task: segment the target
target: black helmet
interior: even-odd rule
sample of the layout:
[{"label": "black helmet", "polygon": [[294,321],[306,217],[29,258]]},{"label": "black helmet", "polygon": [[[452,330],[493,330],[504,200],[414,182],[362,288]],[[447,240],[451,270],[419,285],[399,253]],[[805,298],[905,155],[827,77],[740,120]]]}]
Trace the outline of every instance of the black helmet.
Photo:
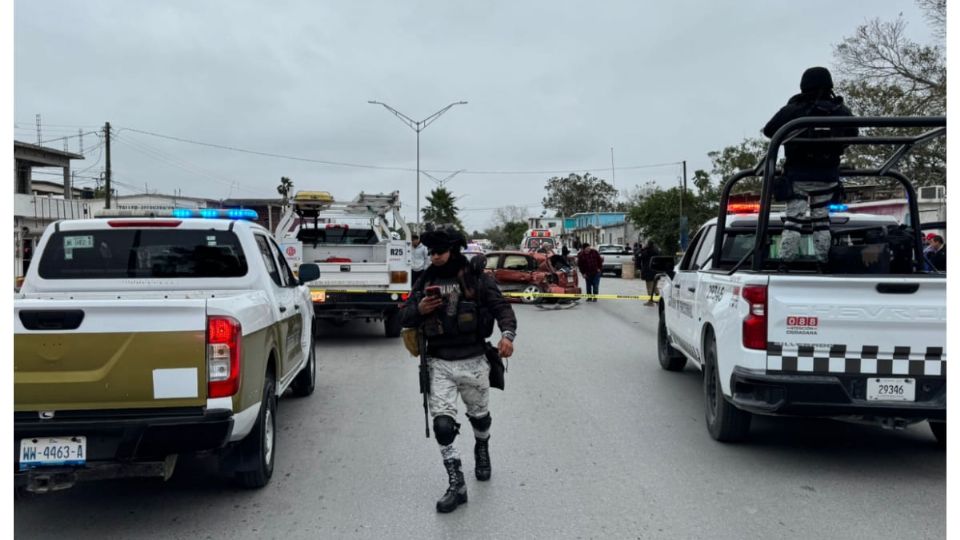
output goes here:
[{"label": "black helmet", "polygon": [[804,71],[801,79],[800,86],[802,93],[812,93],[819,90],[829,90],[833,88],[833,84],[832,77],[828,69],[823,67],[811,67]]}]

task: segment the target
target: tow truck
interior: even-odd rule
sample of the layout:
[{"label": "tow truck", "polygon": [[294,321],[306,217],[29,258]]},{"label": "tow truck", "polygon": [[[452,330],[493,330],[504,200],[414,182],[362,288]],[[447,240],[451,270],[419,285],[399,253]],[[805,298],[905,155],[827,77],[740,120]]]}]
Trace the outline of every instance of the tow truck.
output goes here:
[{"label": "tow truck", "polygon": [[[316,264],[321,272],[319,278],[308,283],[317,319],[340,325],[354,319],[383,320],[385,336],[399,337],[401,330],[399,307],[409,294],[411,275],[411,231],[400,215],[399,192],[368,194],[362,192],[350,201],[336,201],[330,193],[322,191],[301,191],[295,195],[280,220],[275,233],[288,262],[295,271],[304,263]],[[392,217],[395,225],[392,230],[387,216]]]},{"label": "tow truck", "polygon": [[[945,117],[877,118],[814,118],[792,120],[774,135],[766,155],[756,168],[738,172],[723,185],[719,215],[700,228],[678,265],[672,257],[656,257],[651,265],[661,273],[657,358],[663,370],[680,371],[690,361],[702,372],[706,423],[710,436],[719,441],[740,441],[747,436],[753,414],[827,417],[879,424],[892,429],[927,420],[938,443],[946,444],[946,276],[924,266],[916,192],[910,180],[893,167],[911,148],[947,133]],[[801,237],[801,257],[785,267],[777,254],[783,215],[772,212],[772,183],[779,146],[788,140],[898,146],[877,170],[841,170],[841,178],[880,177],[900,183],[910,204],[909,223],[901,225],[891,216],[849,213],[839,205],[831,215],[832,244],[828,266],[817,265],[808,232]],[[920,133],[908,136],[867,135],[855,138],[801,138],[808,128],[851,127],[869,128],[913,128]],[[731,191],[738,182],[749,177],[762,177],[762,191],[754,213],[744,214],[744,203],[731,203]]]}]

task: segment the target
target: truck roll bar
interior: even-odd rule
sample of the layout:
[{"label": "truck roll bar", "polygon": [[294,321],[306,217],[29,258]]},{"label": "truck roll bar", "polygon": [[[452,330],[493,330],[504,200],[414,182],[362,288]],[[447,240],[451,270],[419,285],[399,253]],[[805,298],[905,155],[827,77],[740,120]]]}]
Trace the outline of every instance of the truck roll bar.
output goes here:
[{"label": "truck roll bar", "polygon": [[[770,210],[772,205],[773,180],[778,173],[776,165],[780,147],[787,142],[839,143],[853,145],[883,145],[896,147],[891,155],[878,169],[840,169],[841,182],[843,177],[884,177],[894,179],[902,185],[907,195],[911,225],[914,237],[915,263],[923,261],[919,211],[915,188],[910,180],[894,168],[913,148],[946,135],[946,116],[930,117],[805,117],[792,120],[780,128],[771,138],[767,151],[755,168],[738,171],[726,180],[722,186],[713,256],[713,261],[720,261],[729,198],[734,185],[748,177],[762,177],[762,186],[756,236],[754,246],[741,263],[752,254],[752,271],[762,271],[767,252],[763,246],[768,232]],[[807,128],[832,128],[836,127],[931,128],[915,136],[875,136],[800,138]]]}]

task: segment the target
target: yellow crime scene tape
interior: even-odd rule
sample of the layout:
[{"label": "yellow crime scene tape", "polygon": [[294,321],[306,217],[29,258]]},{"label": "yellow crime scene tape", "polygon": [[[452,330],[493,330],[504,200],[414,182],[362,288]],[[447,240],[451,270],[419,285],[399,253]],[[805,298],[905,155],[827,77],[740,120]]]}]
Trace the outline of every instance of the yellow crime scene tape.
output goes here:
[{"label": "yellow crime scene tape", "polygon": [[[502,292],[503,297],[519,298],[591,299],[614,300],[628,300],[659,301],[660,296],[638,295],[598,294],[554,293],[512,292]],[[313,301],[324,301],[328,293],[355,294],[387,294],[396,295],[398,299],[405,300],[411,291],[354,289],[311,289],[311,296]]]}]

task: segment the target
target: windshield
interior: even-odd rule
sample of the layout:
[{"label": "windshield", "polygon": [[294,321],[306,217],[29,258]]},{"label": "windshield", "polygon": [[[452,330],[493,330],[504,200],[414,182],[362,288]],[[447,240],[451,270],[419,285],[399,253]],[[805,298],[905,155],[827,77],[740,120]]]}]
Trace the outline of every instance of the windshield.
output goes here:
[{"label": "windshield", "polygon": [[248,267],[238,239],[232,231],[173,229],[106,229],[108,230],[62,231],[54,233],[46,244],[38,268],[39,276],[45,279],[173,278],[237,277],[246,275]]}]

